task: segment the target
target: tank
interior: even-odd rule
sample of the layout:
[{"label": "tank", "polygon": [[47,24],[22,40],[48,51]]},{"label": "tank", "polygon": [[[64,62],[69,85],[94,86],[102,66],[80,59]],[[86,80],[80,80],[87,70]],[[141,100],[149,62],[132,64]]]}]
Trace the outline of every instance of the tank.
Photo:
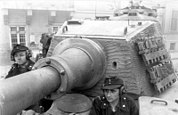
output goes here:
[{"label": "tank", "polygon": [[[119,76],[125,81],[126,87],[128,92],[136,93],[137,94],[153,96],[153,95],[158,94],[162,92],[172,85],[176,80],[176,75],[168,52],[165,47],[164,40],[163,36],[160,30],[161,30],[159,22],[155,21],[124,21],[116,20],[102,21],[98,20],[91,21],[86,20],[82,22],[75,22],[81,24],[70,24],[76,21],[68,21],[66,26],[62,29],[67,29],[64,33],[56,35],[52,42],[51,46],[48,53],[49,57],[53,55],[52,52],[54,52],[53,47],[56,47],[58,43],[64,44],[64,42],[68,41],[70,42],[69,46],[73,45],[73,41],[84,40],[91,40],[98,44],[104,53],[105,65],[104,71],[103,78],[111,76]],[[96,92],[99,94],[99,88],[103,82],[103,80],[101,80],[97,83],[96,90],[92,88],[91,92]],[[130,25],[127,24],[130,23]]]},{"label": "tank", "polygon": [[34,66],[32,71],[10,78],[6,80],[0,81],[0,115],[10,115],[15,114],[40,100],[45,97],[54,100],[58,99],[63,93],[80,93],[93,98],[99,95],[102,95],[101,87],[105,78],[108,77],[117,76],[123,80],[126,86],[126,91],[131,94],[142,96],[157,96],[164,92],[172,86],[172,84],[176,82],[177,77],[174,71],[173,65],[169,54],[165,47],[164,38],[161,29],[160,23],[152,17],[149,19],[147,17],[139,20],[132,16],[132,18],[128,17],[127,18],[113,17],[108,20],[69,20],[64,23],[58,32],[58,33],[53,36],[46,58],[39,59]]}]

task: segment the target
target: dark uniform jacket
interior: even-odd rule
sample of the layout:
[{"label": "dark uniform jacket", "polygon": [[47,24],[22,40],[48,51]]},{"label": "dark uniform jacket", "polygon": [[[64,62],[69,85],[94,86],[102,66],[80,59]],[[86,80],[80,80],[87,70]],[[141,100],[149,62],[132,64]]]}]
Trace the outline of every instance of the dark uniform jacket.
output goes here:
[{"label": "dark uniform jacket", "polygon": [[137,106],[133,99],[128,96],[125,94],[120,97],[120,101],[116,107],[116,111],[114,112],[113,112],[111,107],[109,103],[105,97],[106,96],[100,96],[95,99],[93,103],[93,107],[91,111],[90,115],[139,115],[138,107]]},{"label": "dark uniform jacket", "polygon": [[27,72],[31,70],[34,64],[34,62],[30,60],[28,60],[28,61],[24,67],[23,68],[16,63],[13,64],[9,72],[8,71],[8,75],[4,78],[9,78],[23,73]]}]

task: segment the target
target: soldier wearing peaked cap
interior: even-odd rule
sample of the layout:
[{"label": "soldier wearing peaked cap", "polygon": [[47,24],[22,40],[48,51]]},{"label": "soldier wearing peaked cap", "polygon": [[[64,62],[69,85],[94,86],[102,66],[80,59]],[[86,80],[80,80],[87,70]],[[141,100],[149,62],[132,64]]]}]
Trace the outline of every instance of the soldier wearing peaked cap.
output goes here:
[{"label": "soldier wearing peaked cap", "polygon": [[124,92],[124,84],[123,80],[116,77],[112,77],[110,78],[106,78],[103,85],[102,89],[104,94],[103,96],[99,96],[93,100],[93,106],[90,115],[138,115],[138,108],[136,104],[132,98],[130,97],[125,93]]}]

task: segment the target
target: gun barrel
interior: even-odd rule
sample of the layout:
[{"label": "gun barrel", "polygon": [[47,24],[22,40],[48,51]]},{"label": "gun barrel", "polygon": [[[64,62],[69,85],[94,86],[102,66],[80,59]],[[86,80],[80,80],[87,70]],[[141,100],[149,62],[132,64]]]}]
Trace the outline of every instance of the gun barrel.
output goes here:
[{"label": "gun barrel", "polygon": [[17,113],[21,110],[25,109],[31,105],[36,103],[39,100],[45,96],[51,93],[57,89],[60,85],[60,79],[59,74],[54,68],[50,67],[45,67],[37,70],[32,71],[4,80],[3,79],[0,83],[0,115],[13,115]]}]

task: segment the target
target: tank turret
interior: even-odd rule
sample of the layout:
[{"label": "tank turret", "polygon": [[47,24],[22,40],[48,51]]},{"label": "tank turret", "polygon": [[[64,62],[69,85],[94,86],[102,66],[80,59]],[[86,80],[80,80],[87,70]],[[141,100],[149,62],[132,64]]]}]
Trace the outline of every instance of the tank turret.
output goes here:
[{"label": "tank turret", "polygon": [[126,91],[133,94],[149,96],[153,96],[158,95],[170,87],[177,79],[169,54],[166,50],[159,22],[155,21],[131,21],[128,25],[128,21],[110,20],[109,21],[95,20],[75,21],[71,20],[72,21],[66,21],[57,34],[52,38],[50,46],[48,50],[47,57],[39,60],[34,66],[32,71],[17,76],[0,82],[0,115],[8,115],[15,114],[40,100],[41,99],[46,96],[49,98],[54,100],[64,93],[70,92],[81,93],[90,97],[94,97],[102,94],[101,86],[105,78],[113,76],[117,76],[123,80],[126,86]]}]

